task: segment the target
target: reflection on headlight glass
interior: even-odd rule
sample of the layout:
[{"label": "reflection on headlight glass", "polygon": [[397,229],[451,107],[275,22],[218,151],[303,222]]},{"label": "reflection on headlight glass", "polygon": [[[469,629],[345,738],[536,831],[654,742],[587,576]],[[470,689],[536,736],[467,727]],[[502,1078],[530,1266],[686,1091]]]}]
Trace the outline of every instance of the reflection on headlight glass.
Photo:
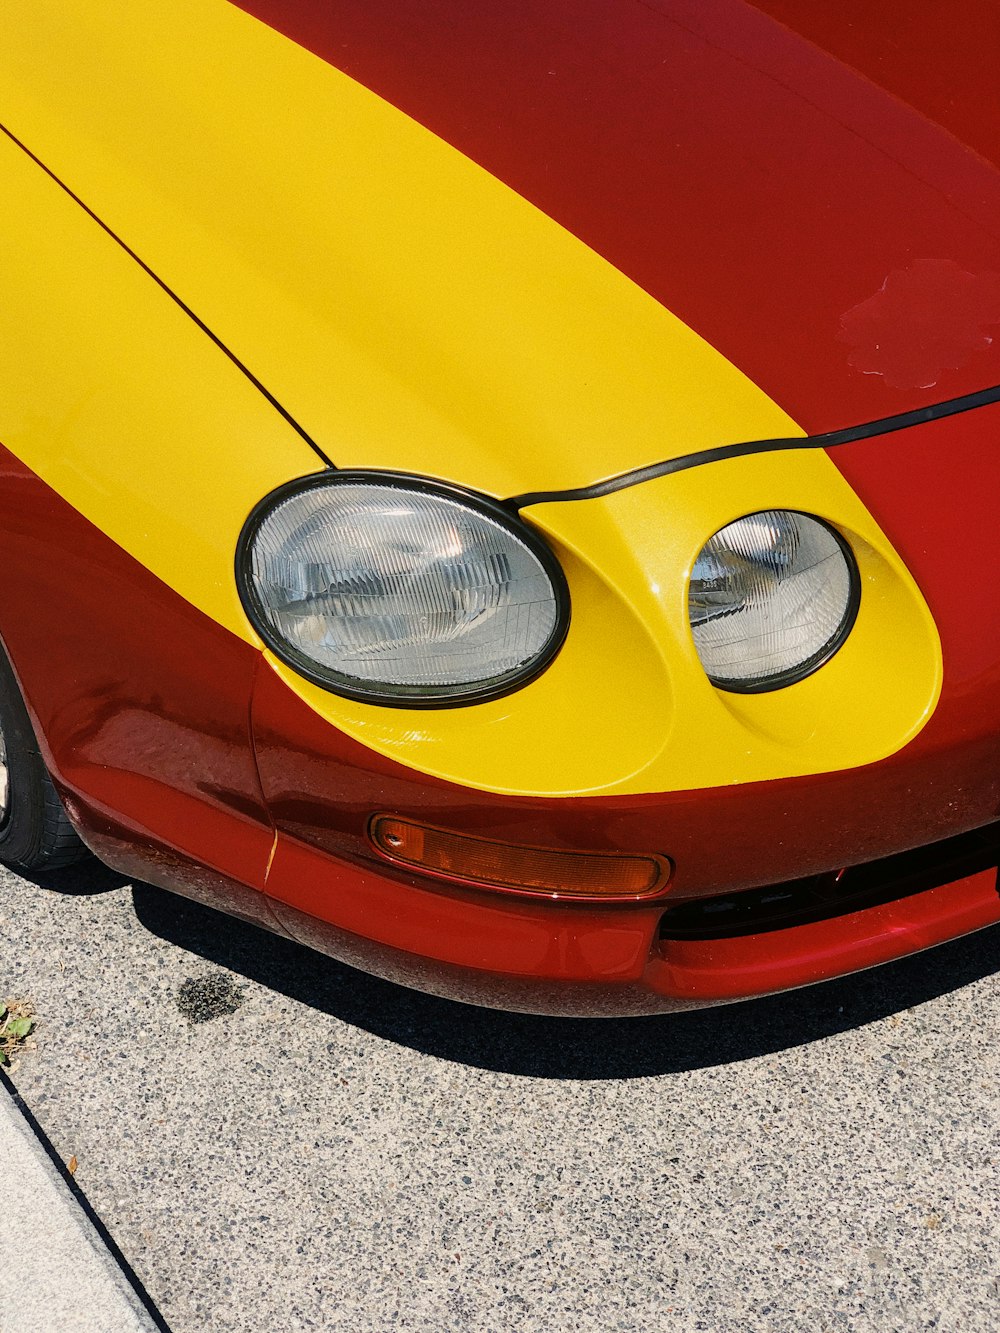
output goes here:
[{"label": "reflection on headlight glass", "polygon": [[689,615],[697,652],[708,675],[717,685],[735,688],[767,688],[789,683],[819,666],[838,645],[850,626],[855,607],[853,563],[843,543],[825,523],[799,512],[776,510],[751,514],[719,530],[704,546],[694,566],[689,593]]},{"label": "reflection on headlight glass", "polygon": [[382,483],[352,482],[301,490],[280,501],[260,525],[251,548],[251,576],[258,601],[274,634],[321,672],[329,672],[332,685],[355,682],[390,694],[453,692],[518,675],[547,649],[556,630],[559,610],[552,582],[535,552],[512,531],[489,515],[446,495]]}]

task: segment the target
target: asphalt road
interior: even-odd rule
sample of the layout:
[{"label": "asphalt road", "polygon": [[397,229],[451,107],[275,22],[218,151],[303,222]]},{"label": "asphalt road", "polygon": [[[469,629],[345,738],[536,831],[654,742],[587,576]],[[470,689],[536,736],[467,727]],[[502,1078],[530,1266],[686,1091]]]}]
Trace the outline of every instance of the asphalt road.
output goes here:
[{"label": "asphalt road", "polygon": [[14,1082],[60,1154],[78,1158],[77,1180],[175,1333],[295,1333],[305,1329],[384,1330],[768,1330],[990,1330],[1000,1326],[1000,1115],[997,1104],[1000,927],[854,979],[750,1004],[661,1019],[573,1022],[496,1014],[420,996],[374,980],[147,886],[131,886],[94,864],[34,884],[0,870],[0,993],[33,999],[39,1018],[36,1051],[24,1057]]}]

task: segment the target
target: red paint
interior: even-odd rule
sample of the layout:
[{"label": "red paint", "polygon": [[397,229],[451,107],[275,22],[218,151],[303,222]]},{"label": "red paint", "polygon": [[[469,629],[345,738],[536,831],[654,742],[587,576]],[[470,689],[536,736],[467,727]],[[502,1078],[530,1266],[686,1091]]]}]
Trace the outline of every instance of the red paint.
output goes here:
[{"label": "red paint", "polygon": [[285,920],[285,906],[333,924],[340,930],[369,937],[375,942],[432,960],[548,980],[635,981],[642,975],[662,908],[608,908],[598,911],[576,905],[554,906],[527,899],[514,903],[504,895],[442,893],[439,885],[413,874],[386,875],[383,866],[357,867],[338,862],[287,836],[280,836],[267,886],[277,915]]},{"label": "red paint", "polygon": [[[1000,403],[911,429],[826,451],[888,536],[921,589],[931,609],[943,643],[945,686],[935,717],[906,754],[942,752],[950,745],[987,741],[1000,761],[1000,581],[997,577],[997,511],[1000,494]],[[963,800],[963,783],[953,789],[953,800]]]},{"label": "red paint", "polygon": [[[279,902],[274,905],[290,935],[304,944],[359,969],[399,984],[454,1000],[508,1010],[557,1015],[596,1017],[660,1012],[675,1007],[699,1007],[667,1000],[645,986],[642,979],[595,980],[592,973],[585,979],[568,975],[548,978],[490,969],[491,951],[488,936],[484,948],[474,950],[483,924],[473,911],[457,915],[449,924],[448,941],[464,948],[475,961],[466,964],[428,958],[349,931]],[[352,876],[347,872],[341,888],[348,893],[353,886]],[[593,932],[591,923],[584,923],[584,934],[589,939]],[[550,938],[564,939],[561,931],[549,932]],[[577,923],[566,921],[568,930]]]},{"label": "red paint", "polygon": [[[822,22],[790,3],[770,6],[817,45],[740,0],[506,0],[480,5],[458,0],[240,0],[244,8],[373,89],[499,177],[620,268],[732,360],[812,434],[862,422],[1000,383],[1000,340],[958,338],[968,356],[935,355],[936,320],[924,332],[894,320],[884,326],[888,363],[918,361],[920,374],[875,374],[841,337],[842,319],[922,261],[951,266],[978,281],[1000,270],[1000,148],[994,59],[982,56],[999,30],[987,0],[975,0],[960,22],[935,18],[929,2],[908,9],[904,39],[888,4],[823,7]],[[947,318],[955,294],[947,292],[931,313]],[[933,361],[934,383],[922,370]]]},{"label": "red paint", "polygon": [[926,116],[994,164],[1000,164],[1000,99],[997,95],[997,71],[1000,66],[1000,28],[996,0],[963,0],[960,7],[929,0],[911,0],[903,12],[895,0],[753,0],[754,7],[768,14]]},{"label": "red paint", "polygon": [[[455,1000],[536,1013],[606,1016],[657,1013],[744,998],[807,984],[899,958],[1000,921],[996,871],[986,871],[896,902],[813,924],[732,939],[656,943],[656,913],[595,913],[567,907],[536,921],[454,898],[421,902],[422,890],[376,882],[361,869],[333,866],[316,851],[281,838],[274,866],[274,888],[285,897],[273,906],[289,933],[301,942],[375,975]],[[319,901],[338,903],[335,925],[315,915]]]},{"label": "red paint", "polygon": [[896,959],[1000,921],[1000,895],[997,891],[997,873],[994,868],[886,905],[807,925],[737,938],[708,941],[665,941],[661,962],[654,962],[647,973],[646,982],[659,993],[689,1000],[739,999],[812,983]]},{"label": "red paint", "polygon": [[212,905],[273,924],[260,891],[274,834],[258,783],[248,728],[250,695],[259,654],[188,604],[73,509],[5,449],[0,446],[0,562],[5,578],[0,631],[25,695],[47,763],[85,840],[116,868],[209,901]]}]

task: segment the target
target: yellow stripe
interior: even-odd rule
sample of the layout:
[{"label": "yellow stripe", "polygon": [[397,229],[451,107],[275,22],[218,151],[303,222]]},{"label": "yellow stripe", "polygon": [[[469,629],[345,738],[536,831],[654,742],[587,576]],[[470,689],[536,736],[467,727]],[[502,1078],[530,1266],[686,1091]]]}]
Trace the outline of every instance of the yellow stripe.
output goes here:
[{"label": "yellow stripe", "polygon": [[5,135],[0,135],[0,176],[5,200],[17,203],[0,210],[0,441],[103,531],[205,613],[250,642],[258,642],[236,594],[233,572],[235,544],[247,513],[264,492],[290,477],[317,470],[317,458],[239,370],[109,237]]},{"label": "yellow stripe", "polygon": [[500,182],[369,91],[223,0],[175,0],[157,7],[124,0],[43,0],[6,10],[0,37],[0,118],[150,264],[267,385],[339,465],[397,468],[449,478],[495,495],[580,485],[675,454],[740,439],[802,433],[733,366],[611,266]]},{"label": "yellow stripe", "polygon": [[[924,600],[887,539],[824,452],[797,452],[746,457],[659,479],[599,500],[539,505],[525,515],[547,534],[567,574],[573,603],[572,625],[562,653],[536,683],[501,701],[447,712],[401,716],[397,710],[352,704],[299,680],[283,666],[271,664],[319,713],[372,748],[412,766],[470,786],[506,792],[558,795],[666,792],[832,771],[874,762],[900,749],[930,717],[941,691],[942,663],[938,634]],[[863,584],[860,610],[853,632],[833,659],[805,681],[771,694],[739,696],[712,688],[700,665],[688,627],[686,600],[689,573],[702,545],[713,532],[746,513],[774,507],[802,510],[828,520],[844,534],[856,555]]]}]

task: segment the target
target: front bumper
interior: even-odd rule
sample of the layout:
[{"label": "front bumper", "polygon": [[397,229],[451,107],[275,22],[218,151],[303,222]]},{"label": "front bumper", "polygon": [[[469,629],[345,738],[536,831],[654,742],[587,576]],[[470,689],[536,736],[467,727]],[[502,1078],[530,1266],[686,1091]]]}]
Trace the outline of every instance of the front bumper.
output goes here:
[{"label": "front bumper", "polygon": [[[896,959],[1000,921],[1000,824],[978,832],[850,870],[834,881],[819,876],[766,890],[630,911],[583,909],[567,905],[510,912],[504,904],[442,896],[415,885],[397,885],[358,867],[334,867],[328,857],[291,839],[280,839],[271,874],[272,910],[291,937],[351,965],[395,982],[466,1003],[552,1015],[616,1016],[658,1013],[701,1007],[805,985]],[[303,886],[313,895],[337,897],[339,925],[288,901],[308,901]]]},{"label": "front bumper", "polygon": [[[460,788],[395,765],[318,722],[310,709],[266,668],[258,676],[254,700],[256,753],[266,798],[280,832],[265,886],[273,913],[292,937],[348,963],[409,986],[464,1001],[529,1012],[602,1015],[651,1013],[724,1002],[815,982],[900,957],[1000,921],[998,810],[1000,806],[1000,732],[980,697],[973,721],[969,697],[947,702],[917,740],[889,760],[846,772],[668,795],[554,800],[507,797]],[[669,854],[677,867],[669,892],[658,900],[624,905],[577,904],[531,899],[432,879],[376,858],[366,834],[375,810],[522,844]]]}]

